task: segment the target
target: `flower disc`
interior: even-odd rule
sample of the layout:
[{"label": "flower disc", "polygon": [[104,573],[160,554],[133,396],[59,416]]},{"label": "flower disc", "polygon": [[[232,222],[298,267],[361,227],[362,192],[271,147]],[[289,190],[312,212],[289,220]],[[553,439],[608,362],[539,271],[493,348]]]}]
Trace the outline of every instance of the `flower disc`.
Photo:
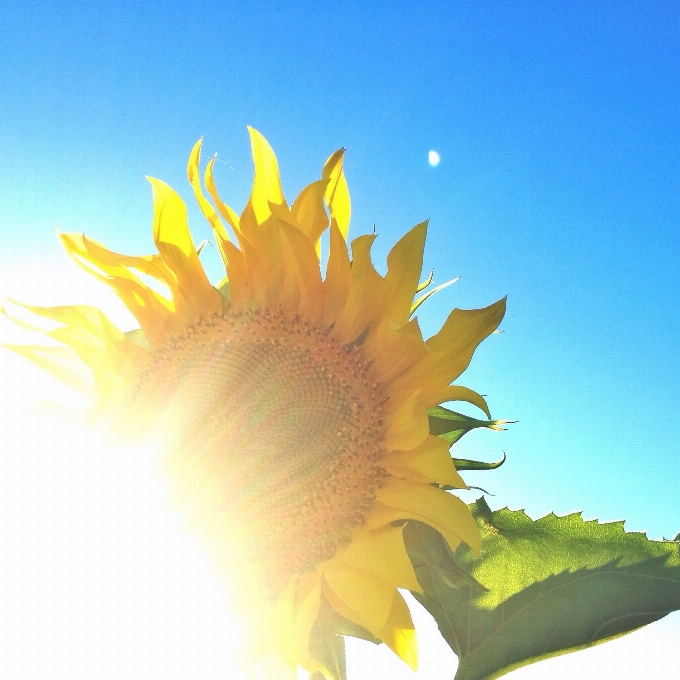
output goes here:
[{"label": "flower disc", "polygon": [[133,408],[163,413],[162,430],[172,449],[171,459],[183,471],[173,477],[180,481],[182,493],[199,512],[221,515],[224,530],[239,533],[238,548],[262,565],[275,583],[282,583],[294,573],[301,573],[332,557],[339,545],[348,542],[352,529],[362,524],[383,473],[378,464],[381,452],[381,397],[377,385],[372,383],[359,348],[340,345],[329,333],[309,327],[295,316],[277,312],[228,312],[190,326],[184,334],[157,352],[134,392]]}]

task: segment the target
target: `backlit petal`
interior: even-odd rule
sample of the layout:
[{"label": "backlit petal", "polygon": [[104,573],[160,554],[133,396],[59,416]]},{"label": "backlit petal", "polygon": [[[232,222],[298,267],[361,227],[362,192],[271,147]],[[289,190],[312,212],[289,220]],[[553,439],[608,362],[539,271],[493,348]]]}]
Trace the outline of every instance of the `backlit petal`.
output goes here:
[{"label": "backlit petal", "polygon": [[152,345],[157,346],[163,343],[176,325],[175,308],[173,301],[169,300],[147,286],[125,266],[107,264],[93,255],[90,248],[91,241],[81,234],[65,233],[59,235],[62,244],[69,255],[88,272],[112,288],[130,311],[137,319]]},{"label": "backlit petal", "polygon": [[318,259],[320,251],[320,235],[329,227],[329,219],[324,207],[324,195],[329,181],[324,179],[314,182],[303,189],[298,196],[292,206],[291,212],[301,230],[315,247]]},{"label": "backlit petal", "polygon": [[345,306],[338,316],[334,329],[334,333],[341,342],[348,343],[354,341],[380,314],[383,304],[384,279],[376,271],[371,261],[370,254],[371,247],[375,239],[375,235],[360,236],[352,242],[352,262],[349,292]]},{"label": "backlit petal", "polygon": [[199,207],[210,224],[216,239],[218,248],[226,268],[226,256],[222,244],[229,239],[226,229],[220,220],[218,214],[204,196],[201,185],[199,168],[202,139],[199,139],[194,146],[190,155],[187,168],[187,174]]},{"label": "backlit petal", "polygon": [[237,234],[240,232],[240,221],[238,215],[226,204],[220,198],[214,179],[214,164],[217,156],[214,156],[209,162],[206,168],[204,181],[207,189],[214,201],[221,215],[230,225]]},{"label": "backlit petal", "polygon": [[325,279],[323,283],[324,291],[324,307],[321,325],[326,327],[334,323],[339,313],[344,307],[349,293],[351,274],[351,268],[346,243],[333,219],[330,229],[330,254]]},{"label": "backlit petal", "polygon": [[447,385],[457,378],[466,369],[475,350],[479,343],[497,328],[505,313],[505,298],[485,308],[473,310],[454,309],[440,331],[426,342],[428,354],[408,371],[396,378],[392,385],[395,390],[408,386]]},{"label": "backlit petal", "polygon": [[427,228],[427,222],[422,222],[405,234],[392,249],[387,258],[388,270],[385,278],[386,290],[386,305],[383,318],[396,328],[402,326],[408,322],[411,312],[412,303],[418,284],[422,267],[423,253]]},{"label": "backlit petal", "polygon": [[491,418],[486,400],[480,395],[474,391],[466,387],[457,385],[450,385],[442,387],[433,387],[425,388],[421,394],[421,400],[427,409],[449,401],[465,401],[474,405],[481,409],[486,414],[488,418]]},{"label": "backlit petal", "polygon": [[[455,496],[429,485],[421,485],[390,477],[383,486],[376,491],[376,498],[379,503],[394,510],[393,519],[418,519],[438,530],[447,540],[453,551],[462,539],[478,554],[480,546],[480,534],[476,523],[465,503]],[[378,512],[377,508],[371,512],[367,521],[367,528],[377,528],[385,518]]]},{"label": "backlit petal", "polygon": [[343,163],[344,149],[340,149],[330,156],[323,167],[322,178],[328,182],[325,192],[325,199],[331,214],[337,225],[343,238],[347,238],[351,213],[351,205],[349,192],[343,169]]},{"label": "backlit petal", "polygon": [[427,438],[429,431],[429,422],[427,416],[427,411],[422,405],[419,399],[421,390],[417,390],[404,399],[394,411],[386,413],[385,418],[386,427],[385,446],[387,450],[408,450],[420,445]]},{"label": "backlit petal", "polygon": [[252,193],[249,202],[252,207],[257,223],[262,224],[271,214],[270,203],[285,205],[285,200],[281,186],[277,159],[271,147],[265,138],[255,129],[248,127],[248,131],[250,135],[253,160],[255,165],[255,173]]},{"label": "backlit petal", "polygon": [[395,330],[391,328],[389,322],[383,322],[376,327],[372,327],[363,345],[363,349],[366,355],[372,362],[377,378],[384,383],[388,383],[397,376],[417,363],[427,352],[419,326],[418,318],[414,318],[405,325]]},{"label": "backlit petal", "polygon": [[178,285],[185,298],[191,302],[193,309],[193,316],[208,315],[221,310],[222,304],[220,295],[211,285],[199,260],[188,226],[186,206],[177,193],[165,183],[154,178],[148,178],[153,188],[154,204],[154,214],[153,231],[154,241],[164,261],[177,277]]},{"label": "backlit petal", "polygon": [[429,435],[421,445],[409,451],[393,451],[388,453],[382,462],[383,467],[392,475],[410,481],[427,484],[436,482],[457,488],[467,488],[464,482],[456,470],[450,454],[448,442],[440,437]]},{"label": "backlit petal", "polygon": [[354,615],[352,618],[376,636],[383,630],[391,611],[395,590],[394,585],[370,572],[350,566],[340,559],[334,559],[323,566],[324,580],[337,598],[341,600]]},{"label": "backlit petal", "polygon": [[415,628],[407,605],[400,593],[396,591],[390,615],[383,630],[378,637],[416,672],[418,665],[418,648]]},{"label": "backlit petal", "polygon": [[362,528],[354,531],[350,545],[344,550],[343,557],[344,561],[351,566],[371,572],[391,582],[394,586],[414,591],[422,591],[405,548],[401,527],[388,526],[374,531],[367,531]]}]

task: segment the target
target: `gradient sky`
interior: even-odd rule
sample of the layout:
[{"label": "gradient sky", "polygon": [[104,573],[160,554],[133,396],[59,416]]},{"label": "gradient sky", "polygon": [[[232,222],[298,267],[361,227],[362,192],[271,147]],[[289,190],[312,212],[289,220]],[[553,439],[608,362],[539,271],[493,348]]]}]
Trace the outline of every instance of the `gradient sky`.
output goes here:
[{"label": "gradient sky", "polygon": [[[370,2],[99,2],[41,3],[4,0],[0,12],[0,288],[36,304],[63,292],[62,302],[91,301],[78,284],[70,287],[70,266],[59,249],[53,227],[84,232],[120,252],[151,253],[151,190],[143,175],[163,178],[187,199],[196,241],[211,236],[193,203],[184,168],[193,143],[203,135],[205,157],[220,152],[216,179],[227,202],[241,210],[248,196],[252,175],[246,124],[259,128],[276,150],[287,197],[318,177],[324,160],[338,147],[346,147],[345,167],[353,202],[351,236],[377,229],[374,260],[381,271],[390,246],[413,224],[430,218],[425,264],[439,282],[461,275],[460,281],[435,296],[419,316],[426,336],[436,331],[452,307],[482,307],[507,294],[508,310],[502,329],[483,344],[461,382],[487,396],[494,417],[520,421],[504,433],[472,433],[457,446],[457,455],[495,460],[505,451],[509,460],[499,471],[465,477],[491,491],[491,507],[525,508],[532,517],[583,510],[586,518],[627,519],[627,528],[670,539],[680,530],[680,448],[677,419],[680,389],[680,8],[676,2]],[[633,642],[617,648],[621,678],[639,677]],[[654,627],[657,643],[680,639],[677,613]],[[208,249],[204,263],[215,281],[220,277],[216,253]],[[430,149],[441,155],[438,167],[427,164]],[[421,677],[451,677],[439,667]],[[521,680],[544,666],[508,676]]]}]

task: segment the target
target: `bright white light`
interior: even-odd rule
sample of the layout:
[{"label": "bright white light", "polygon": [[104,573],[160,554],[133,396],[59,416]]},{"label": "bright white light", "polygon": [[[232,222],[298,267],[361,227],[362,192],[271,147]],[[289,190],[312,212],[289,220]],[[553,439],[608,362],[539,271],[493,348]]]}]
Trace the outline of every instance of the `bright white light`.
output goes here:
[{"label": "bright white light", "polygon": [[433,167],[437,166],[440,162],[440,157],[439,153],[433,150],[430,150],[428,154],[428,160],[429,164]]},{"label": "bright white light", "polygon": [[[180,515],[171,509],[153,450],[112,449],[101,436],[84,427],[78,413],[83,404],[76,394],[8,350],[0,347],[0,543],[4,555],[0,579],[0,677],[27,680],[44,677],[66,679],[161,677],[167,680],[244,678],[235,659],[243,637],[237,620],[229,614],[226,591],[201,542],[185,529]],[[34,276],[14,277],[0,271],[0,282],[17,299],[40,303],[67,302],[53,292],[70,277],[68,260],[63,272],[27,267]],[[64,409],[32,408],[28,404],[46,399],[63,404]],[[71,302],[83,302],[83,288],[70,291]],[[5,341],[11,329],[7,320],[0,319]]]}]

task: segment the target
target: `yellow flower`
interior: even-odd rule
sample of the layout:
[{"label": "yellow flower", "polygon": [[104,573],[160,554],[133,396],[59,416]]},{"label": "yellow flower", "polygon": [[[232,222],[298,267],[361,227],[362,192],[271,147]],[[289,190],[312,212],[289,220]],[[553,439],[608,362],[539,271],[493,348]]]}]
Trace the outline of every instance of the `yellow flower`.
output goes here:
[{"label": "yellow flower", "polygon": [[[14,348],[73,386],[92,395],[97,413],[115,429],[128,429],[162,446],[175,492],[218,559],[255,631],[257,655],[275,653],[289,668],[325,669],[313,641],[315,627],[334,617],[360,627],[388,645],[412,667],[416,667],[416,639],[409,611],[397,588],[421,591],[401,536],[404,520],[419,520],[439,530],[453,550],[463,541],[478,551],[481,537],[464,502],[439,487],[465,487],[451,460],[446,441],[429,433],[428,410],[445,401],[465,400],[488,412],[484,398],[467,388],[451,384],[465,370],[478,343],[496,329],[504,313],[505,300],[479,310],[453,310],[439,333],[425,341],[412,314],[421,268],[427,223],[416,225],[390,250],[385,277],[374,269],[369,254],[376,235],[360,236],[352,242],[350,259],[346,243],[351,204],[342,166],[343,150],[333,153],[324,166],[321,179],[304,188],[290,208],[283,197],[276,157],[264,137],[249,128],[255,167],[252,195],[240,217],[220,199],[213,178],[214,158],[207,166],[204,183],[217,209],[205,198],[199,178],[200,140],[189,157],[188,176],[201,210],[210,223],[228,275],[216,289],[209,283],[189,232],[185,204],[167,184],[151,178],[154,198],[153,234],[158,255],[122,256],[79,234],[59,234],[68,254],[114,290],[138,320],[142,330],[123,334],[96,307],[27,308],[61,324],[47,333],[64,346]],[[330,229],[330,251],[324,277],[320,265],[320,237]]]}]

